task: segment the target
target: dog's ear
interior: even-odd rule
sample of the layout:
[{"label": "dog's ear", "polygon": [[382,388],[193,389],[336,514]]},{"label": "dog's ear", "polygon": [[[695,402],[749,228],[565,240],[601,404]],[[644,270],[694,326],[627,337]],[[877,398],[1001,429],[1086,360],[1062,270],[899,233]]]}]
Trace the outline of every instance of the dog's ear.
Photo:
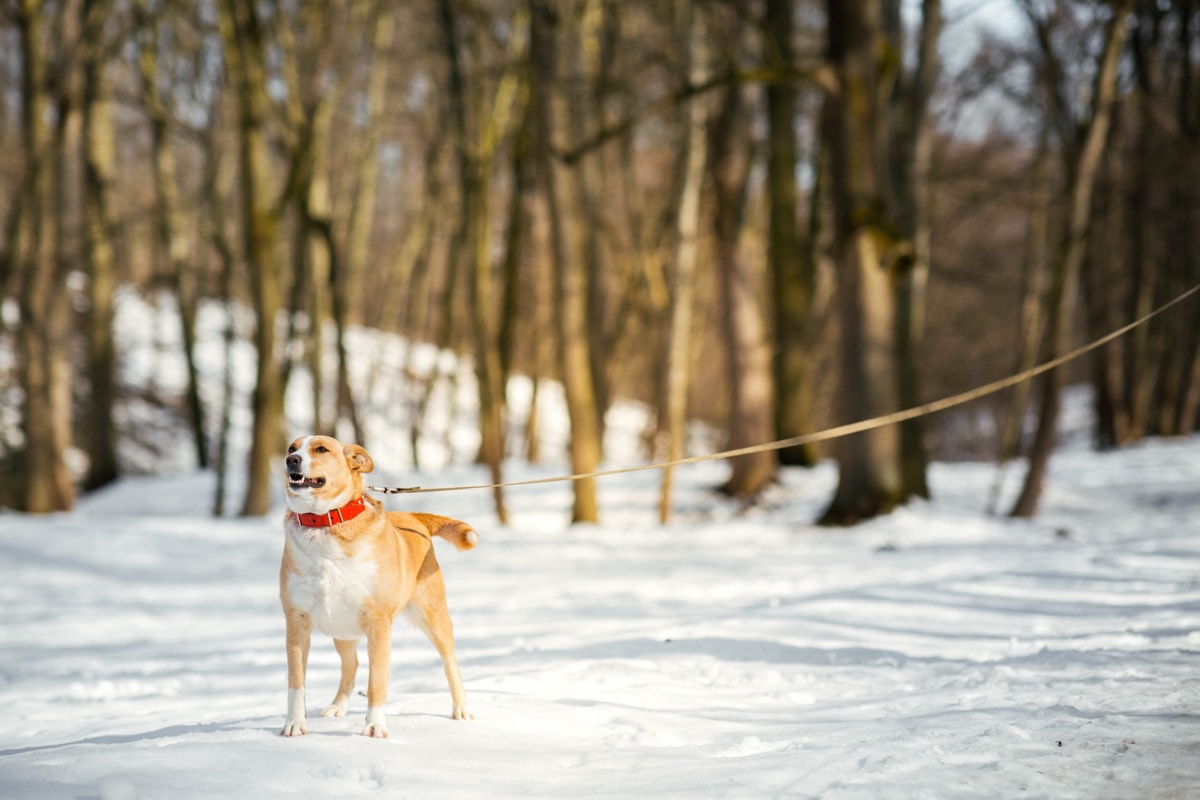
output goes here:
[{"label": "dog's ear", "polygon": [[374,467],[372,459],[364,448],[356,444],[348,444],[344,446],[344,454],[347,462],[352,471],[356,471],[366,473],[372,472]]}]

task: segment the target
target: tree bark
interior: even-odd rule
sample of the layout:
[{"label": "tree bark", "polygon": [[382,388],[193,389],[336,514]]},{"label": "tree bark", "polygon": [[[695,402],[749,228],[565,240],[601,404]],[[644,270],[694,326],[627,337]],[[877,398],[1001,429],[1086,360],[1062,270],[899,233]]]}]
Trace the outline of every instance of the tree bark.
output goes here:
[{"label": "tree bark", "polygon": [[196,358],[196,319],[200,292],[194,265],[189,263],[187,242],[184,235],[175,160],[171,142],[172,118],[168,104],[176,86],[168,87],[165,100],[160,93],[159,47],[158,20],[139,4],[138,12],[141,17],[142,39],[138,58],[143,104],[150,122],[152,155],[151,160],[155,196],[154,218],[160,247],[169,264],[169,278],[174,287],[180,318],[181,335],[187,375],[186,404],[197,464],[202,469],[207,468],[209,461],[205,416],[199,390],[199,373]]},{"label": "tree bark", "polygon": [[[598,152],[579,159],[575,166],[579,183],[580,235],[583,239],[586,257],[588,357],[597,412],[598,436],[603,439],[606,411],[612,401],[609,371],[612,338],[609,320],[609,311],[612,301],[606,266],[601,250],[600,234],[604,227],[601,211],[604,171]],[[584,0],[578,18],[577,44],[572,46],[577,73],[578,88],[568,93],[568,98],[571,141],[581,141],[587,133],[600,127],[603,98],[601,82],[601,39],[607,16],[617,12],[619,4],[598,0]]]},{"label": "tree bark", "polygon": [[282,304],[276,258],[278,217],[268,195],[272,170],[265,129],[268,111],[262,30],[252,0],[222,0],[221,24],[228,63],[238,100],[239,180],[244,210],[243,235],[255,315],[254,343],[258,356],[253,402],[253,419],[243,515],[263,515],[270,509],[272,462],[282,449],[283,390],[276,350],[276,322]]},{"label": "tree bark", "polygon": [[[925,298],[931,259],[931,185],[932,131],[928,119],[928,104],[939,75],[938,45],[942,24],[940,0],[923,0],[916,67],[897,81],[892,95],[891,178],[893,212],[907,251],[897,259],[896,279],[897,360],[900,405],[907,409],[921,404],[919,370],[925,322]],[[902,492],[904,496],[929,497],[923,419],[916,418],[900,423]],[[904,52],[899,0],[886,2],[885,25],[891,45],[898,57]]]},{"label": "tree bark", "polygon": [[[1113,8],[1113,16],[1107,27],[1103,51],[1097,64],[1093,93],[1093,105],[1077,148],[1070,148],[1066,173],[1069,177],[1068,224],[1055,263],[1048,303],[1045,361],[1067,351],[1069,346],[1091,216],[1093,187],[1109,131],[1116,92],[1117,67],[1125,39],[1126,17],[1132,6],[1131,0],[1123,0]],[[1062,370],[1053,370],[1042,377],[1039,420],[1029,459],[1029,468],[1019,496],[1010,513],[1015,517],[1032,517],[1036,512],[1055,442],[1063,379]],[[1041,41],[1047,44],[1043,52],[1048,60],[1055,57],[1048,47],[1049,36],[1042,36]]]},{"label": "tree bark", "polygon": [[16,472],[19,478],[18,504],[23,511],[35,513],[69,510],[74,504],[74,488],[65,460],[70,434],[70,366],[67,360],[69,324],[66,286],[66,259],[60,257],[59,192],[62,152],[60,138],[49,123],[51,98],[46,87],[51,54],[45,50],[44,11],[40,0],[23,0],[17,18],[22,67],[22,143],[26,157],[18,198],[11,208],[8,255],[17,287],[15,293],[20,314],[17,339],[18,379],[24,394],[20,411],[24,441],[23,460]]},{"label": "tree bark", "polygon": [[[666,343],[666,367],[664,371],[663,418],[659,428],[666,433],[667,444],[666,461],[675,461],[683,456],[685,446],[696,276],[698,257],[700,208],[707,156],[707,103],[705,98],[694,98],[689,105],[683,186],[677,216],[677,243],[671,282],[671,301]],[[702,81],[708,70],[708,53],[707,32],[702,13],[686,7],[688,39],[691,43],[689,77],[694,81]],[[670,518],[670,499],[675,468],[668,466],[664,468],[660,499],[660,522],[665,524]]]},{"label": "tree bark", "polygon": [[[505,392],[499,335],[500,330],[491,251],[490,187],[497,143],[506,132],[519,88],[519,76],[511,69],[502,76],[495,93],[493,107],[471,115],[462,61],[463,49],[456,32],[456,12],[451,0],[441,0],[440,17],[450,71],[449,96],[453,134],[458,146],[461,214],[460,237],[466,244],[467,272],[470,276],[469,293],[473,324],[474,362],[478,390],[481,440],[480,459],[488,468],[493,485],[502,483],[502,467],[505,445]],[[508,60],[514,65],[523,59],[528,23],[519,10],[511,26]],[[492,495],[500,524],[507,524],[507,512],[502,488],[495,486]],[[468,122],[473,115],[476,123],[473,129]]]},{"label": "tree bark", "polygon": [[[774,351],[772,365],[775,393],[773,435],[762,440],[791,438],[812,431],[812,382],[811,313],[815,282],[815,264],[807,255],[799,231],[797,171],[798,161],[796,140],[797,90],[791,83],[773,82],[766,89],[768,136],[767,192],[769,197],[768,258],[773,287]],[[794,0],[766,0],[764,31],[768,67],[783,73],[795,66],[792,43]],[[787,465],[812,466],[819,460],[819,447],[812,443],[778,450],[778,460]]]},{"label": "tree bark", "polygon": [[[556,38],[560,29],[559,11],[549,0],[535,0],[531,4],[530,54],[534,69],[533,106],[538,121],[539,153],[555,256],[554,293],[560,352],[560,366],[571,427],[570,454],[573,473],[592,473],[601,460],[601,429],[589,353],[586,238],[578,215],[581,204],[582,181],[576,169],[552,156],[555,141],[567,141],[571,127],[569,105],[556,81],[565,75]],[[599,517],[594,477],[574,481],[573,522],[597,522]]]},{"label": "tree bark", "polygon": [[89,307],[87,317],[87,373],[90,392],[87,451],[89,464],[83,487],[89,491],[111,483],[119,477],[115,408],[117,395],[116,358],[113,333],[114,299],[117,281],[113,248],[113,226],[109,217],[107,196],[115,165],[115,152],[110,105],[103,86],[103,57],[99,51],[101,24],[111,5],[107,2],[85,2],[85,23],[93,33],[93,43],[87,47],[83,65],[84,74],[83,121],[84,160],[85,255],[89,278]]},{"label": "tree bark", "polygon": [[[720,278],[720,302],[727,353],[727,377],[730,405],[728,449],[735,449],[769,442],[776,434],[775,394],[767,326],[767,302],[763,292],[766,276],[751,259],[739,257],[739,246],[745,218],[748,182],[754,154],[748,150],[750,115],[740,86],[732,85],[719,91],[721,104],[710,126],[709,169],[712,183],[715,262]],[[775,480],[777,457],[771,450],[729,459],[730,474],[721,491],[744,500],[755,497]],[[799,252],[795,226],[795,173],[789,173],[790,198],[785,202],[793,217],[791,224],[771,234],[771,242],[780,234]],[[806,380],[792,389],[805,395],[804,404],[808,402],[809,387]],[[727,52],[723,60],[732,65],[737,52]],[[805,367],[810,356],[806,348],[801,354]],[[705,79],[705,74],[692,75],[693,83]],[[721,21],[720,30],[737,23]],[[774,231],[776,214],[773,209],[771,227]],[[730,37],[729,51],[738,37]],[[776,184],[775,175],[769,176],[769,183]],[[812,321],[805,319],[800,321],[805,326]],[[704,103],[699,97],[692,103]]]},{"label": "tree bark", "polygon": [[[1052,198],[1051,156],[1047,131],[1043,129],[1034,160],[1030,181],[1030,198],[1025,239],[1025,252],[1022,264],[1022,301],[1018,323],[1020,334],[1018,355],[1013,371],[1015,375],[1036,366],[1044,326],[1042,300],[1046,287],[1048,266],[1049,226]],[[1032,383],[1026,380],[1013,388],[1007,407],[1001,414],[997,460],[998,468],[989,495],[988,512],[996,513],[1006,463],[1018,456]]]},{"label": "tree bark", "polygon": [[371,59],[365,98],[361,153],[354,166],[357,182],[356,190],[349,217],[345,251],[345,268],[342,282],[348,302],[346,324],[360,324],[364,322],[363,315],[355,310],[356,304],[366,302],[370,293],[363,291],[372,255],[372,234],[377,205],[380,167],[379,147],[383,125],[383,111],[387,107],[390,70],[390,52],[395,40],[397,3],[356,0],[354,10],[371,32]]},{"label": "tree bark", "polygon": [[[897,314],[892,270],[895,264],[897,239],[895,222],[886,216],[887,176],[881,156],[889,129],[879,81],[883,71],[878,55],[885,52],[879,6],[866,0],[827,0],[829,58],[837,74],[838,90],[828,98],[825,141],[831,149],[835,230],[834,257],[837,264],[841,341],[840,405],[851,420],[867,419],[897,410],[899,386],[895,338]],[[899,428],[889,426],[838,440],[839,482],[834,498],[820,520],[822,524],[851,524],[889,511],[904,499]]]}]

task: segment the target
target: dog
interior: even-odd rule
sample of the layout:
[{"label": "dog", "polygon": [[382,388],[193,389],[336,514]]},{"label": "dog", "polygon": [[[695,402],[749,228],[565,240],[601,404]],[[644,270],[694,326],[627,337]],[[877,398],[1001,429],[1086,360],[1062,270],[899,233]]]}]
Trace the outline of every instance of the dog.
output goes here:
[{"label": "dog", "polygon": [[357,642],[366,637],[368,660],[367,713],[363,736],[388,738],[385,716],[393,619],[402,611],[430,640],[441,656],[452,699],[452,719],[472,719],[454,650],[453,628],[446,602],[443,578],[432,545],[432,536],[440,536],[462,551],[478,544],[478,534],[465,522],[434,514],[385,512],[380,501],[364,495],[363,474],[373,471],[374,463],[364,448],[323,435],[299,437],[291,443],[285,460],[287,515],[284,521],[285,541],[280,572],[280,596],[286,620],[288,679],[287,717],[281,735],[290,737],[308,733],[305,700],[306,667],[313,627],[332,638],[341,660],[341,679],[333,702],[321,712],[323,717],[345,717],[358,666]]}]

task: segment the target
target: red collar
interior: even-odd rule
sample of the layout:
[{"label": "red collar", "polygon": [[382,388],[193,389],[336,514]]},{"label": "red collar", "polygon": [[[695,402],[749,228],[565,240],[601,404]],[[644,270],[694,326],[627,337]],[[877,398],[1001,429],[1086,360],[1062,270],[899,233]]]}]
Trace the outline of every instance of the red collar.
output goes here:
[{"label": "red collar", "polygon": [[366,507],[364,496],[360,496],[341,508],[335,509],[323,514],[293,512],[293,516],[302,527],[317,528],[331,527],[335,524],[348,522],[363,512]]}]

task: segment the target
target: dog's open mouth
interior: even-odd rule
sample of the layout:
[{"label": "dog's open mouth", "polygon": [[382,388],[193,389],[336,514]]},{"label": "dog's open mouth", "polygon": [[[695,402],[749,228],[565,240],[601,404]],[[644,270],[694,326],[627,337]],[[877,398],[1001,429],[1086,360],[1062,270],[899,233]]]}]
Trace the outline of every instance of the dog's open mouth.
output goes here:
[{"label": "dog's open mouth", "polygon": [[319,477],[306,478],[298,473],[292,473],[288,475],[289,483],[289,487],[293,489],[315,489],[323,487],[326,482],[325,478]]}]

